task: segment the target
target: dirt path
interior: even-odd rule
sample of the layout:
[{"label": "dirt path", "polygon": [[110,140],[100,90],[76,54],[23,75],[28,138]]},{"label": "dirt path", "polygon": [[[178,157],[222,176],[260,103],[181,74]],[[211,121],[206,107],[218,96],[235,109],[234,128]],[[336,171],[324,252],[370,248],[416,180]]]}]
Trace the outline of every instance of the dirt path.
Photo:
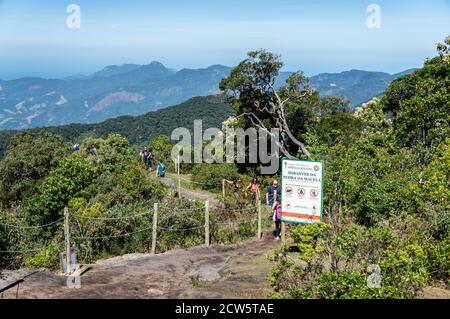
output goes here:
[{"label": "dirt path", "polygon": [[[183,188],[180,188],[181,197],[186,198],[193,200],[200,201],[209,201],[211,207],[218,206],[219,202],[216,197],[216,195],[205,191],[195,190]],[[173,195],[178,189],[173,179],[169,177],[160,178],[160,181],[171,189]],[[153,175],[150,175],[149,178],[153,178]]]},{"label": "dirt path", "polygon": [[[47,271],[41,271],[29,277],[19,287],[19,298],[264,298],[268,297],[270,290],[266,277],[271,267],[270,262],[264,256],[280,244],[269,234],[264,234],[263,239],[259,240],[253,239],[240,244],[225,246],[217,245],[209,247],[196,247],[188,249],[179,249],[156,255],[146,254],[130,254],[97,262],[94,266],[81,277],[81,289],[67,288],[66,277]],[[15,298],[17,289],[13,288],[4,293],[3,298]],[[7,277],[18,276],[19,272],[6,272]]]}]

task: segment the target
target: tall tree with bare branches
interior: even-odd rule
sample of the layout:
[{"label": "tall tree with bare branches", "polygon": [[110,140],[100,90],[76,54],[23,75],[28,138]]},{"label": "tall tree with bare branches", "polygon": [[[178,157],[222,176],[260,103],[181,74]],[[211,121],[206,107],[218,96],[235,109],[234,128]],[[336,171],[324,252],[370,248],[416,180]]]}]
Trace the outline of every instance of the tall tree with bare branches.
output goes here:
[{"label": "tall tree with bare branches", "polygon": [[306,146],[296,134],[290,129],[286,115],[286,106],[292,103],[301,103],[314,93],[309,84],[309,80],[300,72],[293,73],[282,87],[276,88],[276,79],[283,65],[279,56],[262,49],[261,50],[249,52],[248,57],[232,70],[229,77],[223,79],[220,84],[220,88],[231,97],[232,103],[238,117],[244,118],[247,126],[253,126],[258,129],[262,129],[272,136],[270,128],[278,128],[280,133],[280,140],[278,144],[281,154],[289,158],[296,158],[298,154],[292,154],[292,144],[299,148],[304,157],[311,159],[311,155]]}]

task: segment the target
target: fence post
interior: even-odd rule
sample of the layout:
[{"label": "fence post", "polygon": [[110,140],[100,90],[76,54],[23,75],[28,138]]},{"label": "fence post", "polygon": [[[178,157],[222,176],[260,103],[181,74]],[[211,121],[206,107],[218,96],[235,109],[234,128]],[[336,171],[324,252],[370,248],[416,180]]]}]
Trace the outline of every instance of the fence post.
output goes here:
[{"label": "fence post", "polygon": [[155,255],[156,249],[157,229],[157,223],[158,207],[158,203],[154,203],[153,223],[152,228],[152,244],[151,253]]},{"label": "fence post", "polygon": [[210,232],[209,209],[209,201],[205,201],[205,245],[208,246],[210,245]]},{"label": "fence post", "polygon": [[287,242],[286,241],[286,227],[285,222],[281,222],[281,238],[283,243]]},{"label": "fence post", "polygon": [[257,199],[258,217],[258,228],[257,239],[261,239],[262,238],[261,215],[261,210],[260,193],[258,188],[257,191],[257,196],[256,201]]},{"label": "fence post", "polygon": [[66,274],[71,274],[71,265],[70,242],[70,238],[69,219],[69,214],[68,209],[66,206],[64,209],[64,232],[65,236],[66,256]]},{"label": "fence post", "polygon": [[226,196],[225,189],[225,179],[223,179],[222,182],[222,189],[223,197],[225,200],[225,194]]},{"label": "fence post", "polygon": [[180,170],[180,156],[178,153],[177,160],[177,166],[178,182],[178,197],[181,198],[181,187]]}]

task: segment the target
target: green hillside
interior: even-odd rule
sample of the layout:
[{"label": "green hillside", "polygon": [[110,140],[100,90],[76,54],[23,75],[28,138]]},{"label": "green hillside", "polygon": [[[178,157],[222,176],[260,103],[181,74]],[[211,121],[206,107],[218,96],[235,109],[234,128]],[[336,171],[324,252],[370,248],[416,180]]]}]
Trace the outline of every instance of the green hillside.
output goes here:
[{"label": "green hillside", "polygon": [[[233,114],[231,106],[225,102],[221,97],[215,96],[210,96],[206,97],[198,97],[192,98],[183,103],[173,106],[138,116],[123,116],[111,119],[95,124],[73,124],[51,127],[35,128],[24,131],[36,134],[43,132],[51,132],[63,136],[66,141],[75,142],[80,136],[92,136],[105,137],[112,132],[117,133],[127,138],[131,145],[142,144],[157,136],[164,134],[170,135],[173,129],[180,127],[192,128],[194,119],[203,119],[203,128],[214,127],[221,127],[222,121]],[[11,137],[19,131],[0,131],[0,158],[2,158],[11,139]]]}]

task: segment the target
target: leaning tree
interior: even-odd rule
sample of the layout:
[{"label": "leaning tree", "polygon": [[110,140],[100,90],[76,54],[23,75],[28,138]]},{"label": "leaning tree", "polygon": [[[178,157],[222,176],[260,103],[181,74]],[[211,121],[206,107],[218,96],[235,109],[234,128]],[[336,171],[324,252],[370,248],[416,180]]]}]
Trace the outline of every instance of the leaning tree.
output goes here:
[{"label": "leaning tree", "polygon": [[306,158],[312,158],[304,143],[300,141],[300,138],[293,133],[289,127],[286,115],[286,106],[290,103],[301,103],[313,94],[313,90],[310,86],[308,80],[301,72],[297,72],[290,75],[283,86],[277,88],[276,83],[277,78],[283,65],[279,56],[264,50],[253,51],[248,53],[248,58],[239,63],[239,65],[233,68],[229,76],[220,82],[220,89],[224,91],[230,98],[238,117],[243,118],[256,128],[261,129],[274,138],[274,136],[270,129],[275,128],[279,129],[280,135],[280,140],[276,142],[280,150],[281,154],[289,158],[296,158],[289,152],[289,145],[295,144],[299,148]]}]

